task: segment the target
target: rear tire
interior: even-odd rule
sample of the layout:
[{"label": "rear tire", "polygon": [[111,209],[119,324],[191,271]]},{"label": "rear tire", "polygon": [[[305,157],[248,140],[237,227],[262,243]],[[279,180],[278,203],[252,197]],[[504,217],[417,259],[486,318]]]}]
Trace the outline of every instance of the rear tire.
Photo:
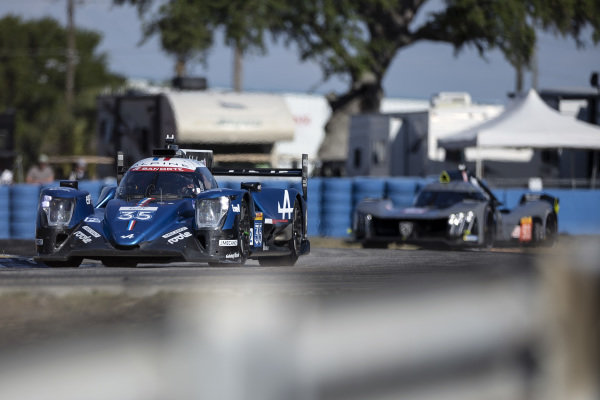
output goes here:
[{"label": "rear tire", "polygon": [[44,263],[50,267],[53,268],[75,268],[79,267],[82,262],[83,258],[79,257],[75,257],[71,258],[67,261],[45,261]]},{"label": "rear tire", "polygon": [[290,250],[290,254],[282,256],[259,258],[259,265],[264,266],[294,266],[298,259],[302,244],[302,239],[304,235],[304,225],[303,214],[298,201],[295,201],[293,212],[292,227],[292,236],[288,243]]},{"label": "rear tire", "polygon": [[549,247],[553,246],[556,241],[557,233],[557,220],[555,214],[550,214],[546,220],[545,237],[543,245]]}]

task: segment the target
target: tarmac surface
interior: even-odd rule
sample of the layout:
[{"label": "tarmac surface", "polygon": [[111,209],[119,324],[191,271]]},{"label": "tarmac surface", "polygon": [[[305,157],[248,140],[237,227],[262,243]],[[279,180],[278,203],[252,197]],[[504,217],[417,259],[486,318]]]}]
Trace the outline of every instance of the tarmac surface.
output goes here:
[{"label": "tarmac surface", "polygon": [[[262,267],[254,260],[247,261],[245,265],[210,267],[205,264],[183,263],[159,264],[141,264],[134,268],[108,268],[96,261],[86,259],[78,269],[54,269],[33,261],[31,243],[24,241],[2,246],[5,253],[0,260],[0,290],[36,288],[40,289],[98,288],[123,291],[134,289],[138,291],[177,290],[191,289],[205,293],[235,292],[244,290],[251,281],[253,290],[286,295],[337,295],[351,293],[377,293],[381,291],[414,290],[442,285],[479,281],[490,281],[514,275],[527,276],[534,274],[536,253],[507,249],[492,251],[477,250],[465,251],[439,251],[396,248],[392,249],[364,249],[353,247],[313,247],[311,254],[301,257],[295,267]],[[19,255],[6,255],[7,250],[13,251]]]}]

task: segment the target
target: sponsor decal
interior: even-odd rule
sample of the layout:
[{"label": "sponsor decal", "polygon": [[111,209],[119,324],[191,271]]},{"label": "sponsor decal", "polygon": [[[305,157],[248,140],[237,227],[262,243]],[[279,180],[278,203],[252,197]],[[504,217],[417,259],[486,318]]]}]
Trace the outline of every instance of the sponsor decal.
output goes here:
[{"label": "sponsor decal", "polygon": [[134,236],[133,232],[132,234],[124,235],[121,236],[121,238],[126,239],[132,239]]},{"label": "sponsor decal", "polygon": [[192,233],[188,231],[183,231],[185,232],[181,232],[176,235],[172,237],[167,240],[169,244],[174,244],[188,237],[192,237]]},{"label": "sponsor decal", "polygon": [[101,235],[93,229],[91,227],[83,225],[82,228],[84,230],[95,238],[99,238]]},{"label": "sponsor decal", "polygon": [[235,213],[239,213],[240,211],[240,206],[239,204],[237,205],[232,205],[232,211]]},{"label": "sponsor decal", "polygon": [[132,171],[140,171],[161,172],[194,172],[194,169],[187,168],[178,166],[138,166],[140,167],[131,168]]},{"label": "sponsor decal", "polygon": [[80,231],[76,231],[74,234],[74,236],[86,244],[90,243],[92,240],[92,238],[84,233]]},{"label": "sponsor decal", "polygon": [[37,246],[42,246],[44,242],[45,241],[41,238],[37,238],[36,237],[35,242]]},{"label": "sponsor decal", "polygon": [[91,223],[99,223],[102,221],[99,218],[95,217],[89,217],[89,216],[84,219],[84,222]]},{"label": "sponsor decal", "polygon": [[256,221],[255,219],[254,226],[254,239],[253,237],[254,243],[254,248],[258,248],[262,246],[262,229],[263,225],[261,220]]},{"label": "sponsor decal", "polygon": [[293,207],[291,207],[290,201],[289,194],[288,190],[285,190],[284,193],[283,205],[282,207],[278,201],[278,213],[280,213],[281,214],[283,219],[285,219],[287,213],[288,217],[286,218],[290,219],[293,211]]},{"label": "sponsor decal", "polygon": [[253,228],[250,228],[249,233],[249,245],[252,246],[254,245],[253,232]]},{"label": "sponsor decal", "polygon": [[269,218],[265,218],[265,219],[264,223],[267,224],[273,224],[273,219]]},{"label": "sponsor decal", "polygon": [[146,211],[154,212],[159,208],[157,207],[153,207],[135,206],[123,206],[119,208],[119,211],[127,212]]},{"label": "sponsor decal", "polygon": [[528,242],[532,241],[532,225],[533,227],[532,217],[523,217],[520,221],[521,228],[520,231],[519,241],[522,242]]},{"label": "sponsor decal", "polygon": [[238,241],[234,239],[235,240],[219,240],[219,246],[226,247],[236,246],[238,245]]},{"label": "sponsor decal", "polygon": [[167,239],[181,232],[187,231],[189,229],[186,227],[182,227],[162,235],[162,239],[163,238]]},{"label": "sponsor decal", "polygon": [[237,252],[233,252],[235,253],[226,254],[225,258],[228,259],[236,259],[240,257],[240,254]]},{"label": "sponsor decal", "polygon": [[91,204],[91,196],[92,195],[88,194],[85,199],[86,200],[86,204],[89,205]]}]

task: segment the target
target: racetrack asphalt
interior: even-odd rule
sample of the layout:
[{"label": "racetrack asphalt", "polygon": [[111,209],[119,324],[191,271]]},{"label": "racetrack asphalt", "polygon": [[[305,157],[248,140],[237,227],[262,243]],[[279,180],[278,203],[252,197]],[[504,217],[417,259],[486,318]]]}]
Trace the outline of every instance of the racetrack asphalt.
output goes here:
[{"label": "racetrack asphalt", "polygon": [[311,254],[301,257],[295,267],[262,267],[254,260],[250,260],[243,266],[210,267],[205,264],[182,263],[162,264],[141,264],[136,268],[107,268],[97,261],[87,260],[77,269],[53,269],[32,260],[33,248],[31,241],[0,242],[0,249],[5,253],[19,254],[0,258],[0,290],[35,288],[101,288],[107,290],[127,291],[130,287],[143,291],[192,289],[204,292],[217,292],[235,290],[248,282],[262,290],[272,291],[285,295],[290,294],[323,295],[403,289],[408,290],[419,287],[476,280],[487,280],[505,276],[533,274],[536,253],[517,251],[448,251],[418,250],[411,248],[375,249],[363,249],[337,241],[320,241],[325,247],[313,246]]}]

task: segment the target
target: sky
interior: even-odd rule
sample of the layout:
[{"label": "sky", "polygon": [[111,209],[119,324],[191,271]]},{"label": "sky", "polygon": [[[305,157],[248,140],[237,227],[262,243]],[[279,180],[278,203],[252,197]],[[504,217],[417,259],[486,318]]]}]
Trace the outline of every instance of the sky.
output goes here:
[{"label": "sky", "polygon": [[[451,45],[422,42],[400,51],[390,67],[384,80],[385,97],[427,99],[435,93],[443,91],[469,92],[475,101],[483,103],[504,103],[515,85],[515,72],[498,50],[490,53],[483,60],[474,49],[465,49],[456,57]],[[77,0],[75,23],[77,27],[99,32],[104,36],[98,51],[107,53],[110,70],[130,78],[142,78],[160,82],[173,77],[173,60],[162,51],[157,36],[140,45],[141,25],[135,8],[128,6],[113,6],[111,0]],[[282,44],[269,41],[268,52],[265,56],[251,55],[244,58],[244,89],[273,92],[327,93],[331,91],[342,92],[348,87],[348,82],[338,78],[323,82],[320,68],[315,62],[301,62],[294,47],[287,48]],[[547,33],[539,33],[538,40],[539,88],[576,87],[589,87],[589,79],[592,71],[600,71],[600,46],[592,46],[589,35],[583,37],[589,42],[585,49],[578,49],[573,40],[560,38]],[[0,17],[11,14],[27,19],[50,16],[66,24],[66,0],[0,0]],[[206,68],[198,63],[187,70],[191,75],[206,76],[211,87],[230,88],[232,80],[232,50],[222,45],[222,39],[218,39],[215,47],[211,50]],[[529,73],[524,84],[531,87],[531,79]]]}]

